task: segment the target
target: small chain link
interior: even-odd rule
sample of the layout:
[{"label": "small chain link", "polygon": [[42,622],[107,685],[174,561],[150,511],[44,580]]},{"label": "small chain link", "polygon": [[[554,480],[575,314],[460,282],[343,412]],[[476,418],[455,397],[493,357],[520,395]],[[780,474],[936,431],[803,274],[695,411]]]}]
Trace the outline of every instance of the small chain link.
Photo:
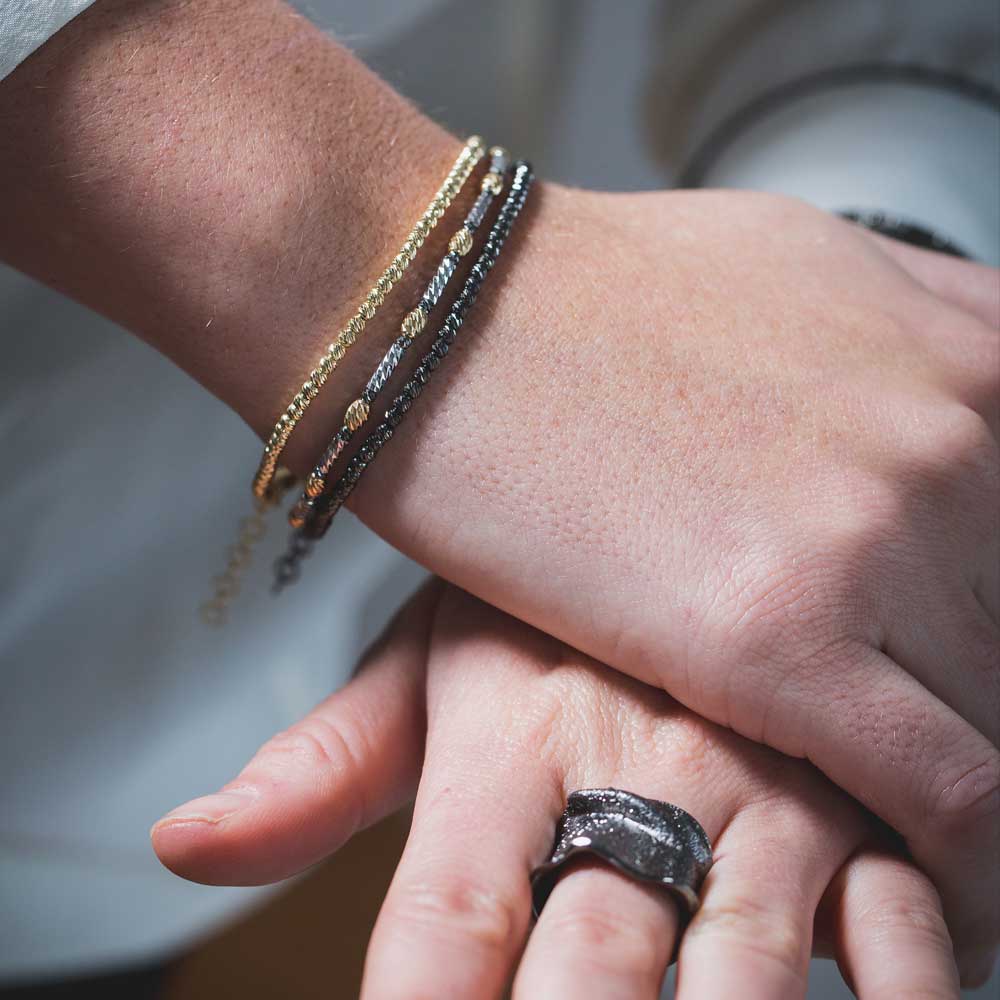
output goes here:
[{"label": "small chain link", "polygon": [[237,541],[226,549],[226,563],[224,571],[212,578],[213,595],[201,604],[199,611],[203,622],[214,627],[221,627],[227,622],[229,609],[234,599],[239,593],[243,576],[252,559],[254,546],[263,539],[267,531],[267,517],[272,508],[278,504],[283,496],[295,483],[294,477],[282,469],[282,474],[275,478],[271,492],[267,498],[253,498],[253,511],[239,521]]}]

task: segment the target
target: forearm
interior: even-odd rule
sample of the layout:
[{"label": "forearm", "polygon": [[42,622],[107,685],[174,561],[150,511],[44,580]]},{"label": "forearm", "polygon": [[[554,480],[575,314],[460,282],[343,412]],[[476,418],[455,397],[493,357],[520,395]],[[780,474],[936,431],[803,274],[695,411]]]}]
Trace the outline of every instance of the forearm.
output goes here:
[{"label": "forearm", "polygon": [[[198,0],[100,0],[0,84],[0,186],[7,194],[0,254],[7,262],[110,317],[166,354],[264,434],[407,233],[451,163],[460,144],[365,69],[363,64],[278,0]],[[359,342],[288,447],[296,464],[310,463],[341,406],[385,346],[389,328]]]}]

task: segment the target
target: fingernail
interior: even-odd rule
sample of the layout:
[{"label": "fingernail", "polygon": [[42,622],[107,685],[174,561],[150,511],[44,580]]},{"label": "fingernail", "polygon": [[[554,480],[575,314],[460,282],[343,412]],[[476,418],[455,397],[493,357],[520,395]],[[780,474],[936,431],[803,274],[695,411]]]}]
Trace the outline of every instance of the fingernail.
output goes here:
[{"label": "fingernail", "polygon": [[254,802],[259,797],[256,789],[248,787],[239,789],[228,790],[195,799],[180,806],[165,815],[155,824],[153,828],[168,824],[191,822],[200,822],[214,824],[232,816]]}]

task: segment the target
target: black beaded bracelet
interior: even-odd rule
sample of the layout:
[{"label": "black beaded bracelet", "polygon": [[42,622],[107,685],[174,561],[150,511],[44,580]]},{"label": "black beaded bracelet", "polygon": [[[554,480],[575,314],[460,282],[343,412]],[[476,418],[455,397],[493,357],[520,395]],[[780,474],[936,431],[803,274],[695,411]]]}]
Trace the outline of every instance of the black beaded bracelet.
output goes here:
[{"label": "black beaded bracelet", "polygon": [[525,202],[534,179],[530,163],[519,161],[513,165],[513,177],[508,194],[480,253],[431,346],[385,414],[384,420],[366,439],[339,479],[316,500],[303,527],[293,531],[288,552],[275,563],[275,589],[279,590],[299,577],[299,561],[310,552],[310,542],[325,535],[333,519],[379,451],[391,437],[434,372],[447,355],[469,311],[475,302],[482,284],[496,262],[505,241]]}]

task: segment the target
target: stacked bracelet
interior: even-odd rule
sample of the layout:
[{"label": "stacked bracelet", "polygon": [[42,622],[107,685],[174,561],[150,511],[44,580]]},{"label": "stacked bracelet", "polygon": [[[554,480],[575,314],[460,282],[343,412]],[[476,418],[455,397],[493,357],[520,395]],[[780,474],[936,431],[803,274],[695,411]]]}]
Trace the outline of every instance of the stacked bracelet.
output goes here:
[{"label": "stacked bracelet", "polygon": [[265,519],[268,509],[277,503],[295,481],[293,474],[277,462],[295,427],[314,398],[407,268],[431,231],[457,196],[485,151],[485,144],[479,136],[472,136],[467,141],[440,188],[396,255],[363,301],[354,315],[329,346],[317,365],[279,418],[266,444],[253,483],[253,513],[241,521],[239,539],[228,551],[226,568],[214,579],[212,596],[201,605],[201,615],[208,624],[220,624],[225,621],[229,604],[239,590],[241,575],[251,556],[252,547],[263,535],[266,525]]},{"label": "stacked bracelet", "polygon": [[416,306],[403,320],[400,333],[370,377],[361,395],[346,410],[342,427],[334,437],[308,479],[303,493],[289,514],[289,523],[297,529],[305,524],[317,498],[324,492],[332,468],[354,434],[367,421],[371,405],[392,376],[409,347],[424,328],[429,314],[438,303],[463,256],[471,250],[475,233],[489,209],[494,197],[502,191],[504,175],[508,166],[509,157],[505,149],[494,147],[490,150],[491,161],[489,170],[482,179],[480,194],[470,209],[462,225],[451,238],[448,250]]},{"label": "stacked bracelet", "polygon": [[276,562],[276,590],[298,578],[298,562],[309,552],[309,541],[323,536],[337,512],[346,500],[369,465],[394,432],[450,349],[469,310],[476,300],[482,283],[494,265],[507,237],[523,206],[533,181],[530,164],[520,160],[514,167],[510,190],[479,256],[430,348],[386,413],[383,421],[367,438],[340,478],[315,500],[303,527],[293,532],[289,551]]},{"label": "stacked bracelet", "polygon": [[278,460],[294,429],[347,350],[355,341],[414,258],[427,237],[455,198],[485,151],[483,140],[478,136],[472,136],[468,140],[441,187],[397,254],[361,304],[353,317],[329,346],[317,365],[277,421],[266,445],[253,484],[253,494],[259,499],[277,500],[276,491],[272,487],[278,468]]}]

